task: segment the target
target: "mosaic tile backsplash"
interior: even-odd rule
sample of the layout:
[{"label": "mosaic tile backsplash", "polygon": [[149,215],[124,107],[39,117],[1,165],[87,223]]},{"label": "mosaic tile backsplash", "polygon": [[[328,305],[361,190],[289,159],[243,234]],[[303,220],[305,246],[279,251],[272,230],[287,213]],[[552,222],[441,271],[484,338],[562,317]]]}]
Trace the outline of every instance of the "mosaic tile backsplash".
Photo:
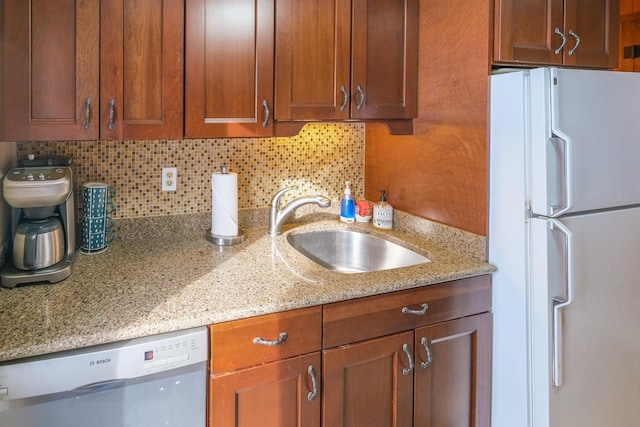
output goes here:
[{"label": "mosaic tile backsplash", "polygon": [[[125,219],[211,212],[211,174],[226,166],[229,171],[238,174],[238,206],[239,210],[267,207],[272,195],[279,189],[293,184],[300,187],[283,198],[283,203],[303,194],[320,194],[328,196],[336,205],[342,195],[345,180],[351,181],[353,194],[361,198],[364,191],[364,124],[307,124],[295,137],[269,138],[161,140],[139,141],[91,141],[21,142],[17,144],[17,158],[23,158],[29,155],[73,157],[74,184],[79,218],[82,214],[82,182],[99,181],[115,187],[117,192],[114,219]],[[177,190],[173,192],[161,192],[161,171],[162,167],[177,167]]]}]

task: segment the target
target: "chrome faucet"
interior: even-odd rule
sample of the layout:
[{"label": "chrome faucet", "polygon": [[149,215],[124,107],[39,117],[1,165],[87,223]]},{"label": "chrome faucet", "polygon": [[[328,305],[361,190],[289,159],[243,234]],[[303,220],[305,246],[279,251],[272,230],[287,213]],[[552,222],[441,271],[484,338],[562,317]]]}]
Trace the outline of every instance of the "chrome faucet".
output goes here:
[{"label": "chrome faucet", "polygon": [[274,237],[281,234],[281,227],[290,215],[298,208],[306,204],[314,203],[323,208],[328,208],[331,204],[331,200],[326,197],[318,195],[314,196],[303,196],[292,201],[282,209],[279,209],[280,199],[284,193],[299,187],[297,186],[291,186],[280,190],[273,196],[270,203],[269,220],[269,226],[268,235]]}]

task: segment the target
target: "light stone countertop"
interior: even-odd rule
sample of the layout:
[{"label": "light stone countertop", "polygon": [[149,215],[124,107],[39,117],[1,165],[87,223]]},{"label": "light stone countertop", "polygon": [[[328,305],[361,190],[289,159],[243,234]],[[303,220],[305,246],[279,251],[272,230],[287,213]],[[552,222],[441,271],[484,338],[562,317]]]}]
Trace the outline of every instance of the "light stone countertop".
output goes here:
[{"label": "light stone countertop", "polygon": [[[448,231],[444,237],[429,222],[405,214],[397,220],[398,225],[391,233],[375,229],[369,224],[342,224],[335,220],[325,220],[308,224],[288,226],[282,236],[275,239],[267,236],[265,227],[245,229],[245,241],[239,245],[220,247],[206,241],[202,233],[115,240],[105,253],[94,255],[77,254],[71,276],[62,282],[0,290],[0,361],[78,348],[254,316],[405,289],[462,278],[491,273],[495,268],[483,261],[483,237]],[[292,248],[285,239],[288,233],[337,228],[362,228],[408,247],[428,257],[432,262],[406,268],[368,273],[346,274],[330,271],[316,264]]]}]

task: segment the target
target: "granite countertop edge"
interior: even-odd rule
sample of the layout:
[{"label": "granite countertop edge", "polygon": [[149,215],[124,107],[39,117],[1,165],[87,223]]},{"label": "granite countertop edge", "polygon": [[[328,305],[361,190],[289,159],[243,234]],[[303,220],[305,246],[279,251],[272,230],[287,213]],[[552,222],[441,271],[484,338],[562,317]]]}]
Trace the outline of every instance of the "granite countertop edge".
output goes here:
[{"label": "granite countertop edge", "polygon": [[[368,224],[343,224],[327,216],[313,222],[296,222],[286,227],[282,235],[274,239],[266,235],[266,227],[249,227],[244,230],[245,241],[237,245],[221,247],[208,242],[201,230],[164,235],[139,233],[133,238],[118,238],[105,253],[97,255],[77,254],[71,277],[59,283],[0,290],[0,362],[119,341],[239,319],[396,291],[491,273],[496,269],[484,260],[484,237],[443,226],[407,214],[397,213],[394,231],[381,231]],[[326,270],[305,257],[290,246],[286,240],[287,234],[336,228],[357,230],[379,235],[428,256],[431,262],[401,269],[355,274],[345,274]]]}]

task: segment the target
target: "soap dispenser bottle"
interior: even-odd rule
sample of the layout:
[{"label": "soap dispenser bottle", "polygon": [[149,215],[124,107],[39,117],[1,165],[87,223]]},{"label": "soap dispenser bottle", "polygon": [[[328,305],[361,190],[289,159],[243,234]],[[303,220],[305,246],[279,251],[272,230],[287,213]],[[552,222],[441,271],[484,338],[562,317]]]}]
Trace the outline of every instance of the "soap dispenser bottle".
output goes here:
[{"label": "soap dispenser bottle", "polygon": [[347,180],[346,186],[343,197],[340,204],[340,221],[347,223],[353,223],[355,220],[355,204],[354,200],[352,196],[350,187],[351,183]]},{"label": "soap dispenser bottle", "polygon": [[376,228],[385,229],[389,230],[393,228],[393,210],[392,206],[387,203],[385,195],[385,189],[379,190],[381,194],[379,203],[375,204],[373,208],[373,224]]}]

